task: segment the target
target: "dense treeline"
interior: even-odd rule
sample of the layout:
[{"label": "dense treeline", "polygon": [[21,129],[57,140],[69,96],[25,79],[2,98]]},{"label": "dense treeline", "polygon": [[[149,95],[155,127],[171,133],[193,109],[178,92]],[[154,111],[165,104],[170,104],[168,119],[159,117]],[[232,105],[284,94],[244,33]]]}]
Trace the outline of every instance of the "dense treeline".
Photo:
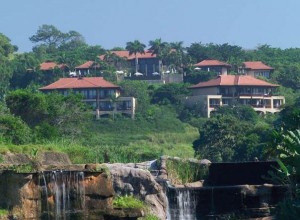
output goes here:
[{"label": "dense treeline", "polygon": [[[63,149],[71,155],[72,160],[79,162],[83,158],[91,162],[100,161],[117,161],[124,160],[129,161],[151,159],[167,153],[179,156],[193,156],[193,146],[197,157],[205,157],[215,161],[229,161],[252,160],[256,158],[262,160],[274,155],[272,148],[280,143],[274,141],[274,133],[280,133],[284,130],[294,130],[298,128],[300,114],[298,108],[299,104],[300,70],[300,48],[279,49],[265,44],[251,50],[247,50],[235,45],[226,44],[204,44],[200,42],[194,43],[187,47],[183,47],[183,42],[163,42],[161,38],[149,42],[148,46],[136,40],[123,46],[133,54],[148,49],[160,59],[163,65],[177,72],[186,76],[186,83],[159,85],[150,85],[137,81],[118,81],[114,71],[121,66],[126,66],[126,61],[98,45],[88,45],[81,34],[75,31],[62,32],[52,25],[43,25],[28,39],[35,44],[31,52],[17,53],[17,46],[12,45],[9,38],[0,33],[0,140],[2,144],[32,144],[76,146]],[[231,73],[236,75],[238,66],[244,61],[261,61],[275,68],[269,80],[282,86],[276,92],[286,97],[287,107],[278,115],[258,116],[251,108],[240,106],[231,106],[219,109],[210,119],[202,118],[197,109],[185,107],[181,101],[183,97],[189,95],[188,85],[215,78],[215,73],[195,71],[192,65],[204,59],[216,59],[232,64]],[[39,87],[50,83],[68,74],[58,69],[48,72],[39,71],[39,64],[47,60],[67,64],[70,69],[89,60],[93,61],[101,67],[89,74],[96,76],[101,76],[121,86],[124,96],[135,96],[138,101],[136,120],[133,121],[120,115],[95,121],[91,110],[80,101],[81,97],[74,95],[64,97],[58,94],[43,94],[38,91]],[[99,59],[99,55],[104,55],[104,61]],[[124,48],[112,48],[112,50],[121,50]]]}]

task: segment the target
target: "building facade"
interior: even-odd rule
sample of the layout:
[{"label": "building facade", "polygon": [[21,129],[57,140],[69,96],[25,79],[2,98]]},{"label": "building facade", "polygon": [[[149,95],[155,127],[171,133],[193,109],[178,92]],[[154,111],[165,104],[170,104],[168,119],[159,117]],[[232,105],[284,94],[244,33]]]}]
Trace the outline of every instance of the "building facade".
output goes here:
[{"label": "building facade", "polygon": [[[145,76],[151,75],[154,73],[160,73],[161,69],[161,64],[160,60],[156,57],[156,54],[152,54],[152,52],[146,50],[144,53],[138,53],[136,54],[137,58],[137,63],[138,69],[137,67],[138,72],[144,75]],[[136,55],[132,54],[130,56],[129,51],[109,51],[113,54],[114,54],[119,57],[124,59],[128,62],[129,66],[132,70],[133,71],[135,71],[136,61],[135,56]],[[99,58],[102,60],[105,60],[105,55],[101,55]],[[134,73],[135,72],[131,73],[134,74]]]},{"label": "building facade", "polygon": [[215,72],[219,75],[227,75],[229,72],[229,68],[230,70],[231,65],[228,64],[217,60],[213,60],[207,59],[209,60],[204,60],[196,64],[194,64],[195,68],[195,70],[208,71],[208,72],[210,71]]},{"label": "building facade", "polygon": [[103,77],[74,77],[72,78],[62,78],[55,82],[51,84],[39,89],[45,93],[49,92],[56,91],[66,96],[71,93],[80,93],[83,97],[83,101],[93,107],[97,119],[98,117],[105,115],[112,115],[115,113],[119,113],[129,115],[133,118],[135,117],[136,99],[133,97],[120,97],[120,87],[113,84],[103,79]]},{"label": "building facade", "polygon": [[261,77],[270,78],[271,73],[275,70],[271,67],[267,65],[260,61],[250,61],[248,62],[243,62],[242,66],[238,68],[238,73],[242,75],[249,75],[255,77]]},{"label": "building facade", "polygon": [[237,104],[253,106],[254,110],[260,113],[275,113],[280,111],[283,104],[285,104],[285,98],[282,96],[277,96],[273,95],[273,89],[279,86],[255,78],[251,76],[237,75],[219,75],[218,77],[212,80],[205,82],[201,82],[188,88],[191,89],[192,95],[186,98],[186,104],[190,106],[196,105],[199,106],[202,112],[205,116],[210,117],[211,112],[215,111],[219,106],[232,105]]}]

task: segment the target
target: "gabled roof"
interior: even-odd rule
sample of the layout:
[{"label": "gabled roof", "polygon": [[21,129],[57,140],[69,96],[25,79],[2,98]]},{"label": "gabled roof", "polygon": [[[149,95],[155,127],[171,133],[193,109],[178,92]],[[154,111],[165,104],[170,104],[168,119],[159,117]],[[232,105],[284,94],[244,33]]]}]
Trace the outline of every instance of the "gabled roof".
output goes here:
[{"label": "gabled roof", "polygon": [[103,77],[76,77],[72,78],[61,78],[57,81],[44,87],[40,88],[40,90],[47,90],[66,89],[70,89],[89,88],[112,88],[119,89],[120,87],[113,84],[103,79]]},{"label": "gabled roof", "polygon": [[[129,55],[129,51],[125,51],[125,50],[123,51],[111,51],[109,52],[113,53],[118,56],[122,58],[124,58],[128,60],[132,60],[135,59],[135,55],[133,54]],[[139,59],[156,58],[156,54],[152,54],[152,52],[148,50],[146,50],[145,53],[137,53],[137,58]],[[98,57],[101,58],[99,59],[104,60],[105,55],[102,55]]]},{"label": "gabled roof", "polygon": [[219,75],[217,78],[210,80],[206,82],[201,82],[197,84],[190,87],[188,88],[192,89],[209,87],[226,86],[254,86],[261,87],[259,86],[268,87],[276,87],[279,85],[269,83],[265,81],[258,79],[248,75]]},{"label": "gabled roof", "polygon": [[252,61],[250,62],[243,62],[243,64],[244,68],[248,69],[257,70],[272,70],[275,68],[273,68],[269,66],[268,66],[262,62],[260,61]]},{"label": "gabled roof", "polygon": [[217,66],[221,66],[230,67],[232,66],[228,64],[220,61],[218,60],[213,60],[207,59],[209,60],[204,60],[194,65],[194,66],[201,67]]},{"label": "gabled roof", "polygon": [[98,69],[99,65],[95,65],[94,67],[94,61],[88,61],[74,68],[77,69],[87,69],[94,68],[96,66]]},{"label": "gabled roof", "polygon": [[54,62],[48,61],[46,61],[40,64],[40,70],[45,71],[49,70],[53,70],[54,68],[58,68],[63,69],[67,67],[67,65],[65,64],[58,64]]}]

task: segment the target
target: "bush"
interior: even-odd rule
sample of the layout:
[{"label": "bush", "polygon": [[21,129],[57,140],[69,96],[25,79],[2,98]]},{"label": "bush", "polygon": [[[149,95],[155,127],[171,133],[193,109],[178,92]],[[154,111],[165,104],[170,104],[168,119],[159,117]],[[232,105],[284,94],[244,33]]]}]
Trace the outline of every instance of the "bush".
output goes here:
[{"label": "bush", "polygon": [[31,140],[31,130],[20,118],[12,116],[13,115],[0,115],[0,136],[4,136],[3,137],[6,142],[10,142],[14,144],[22,144],[29,143]]},{"label": "bush", "polygon": [[114,208],[128,208],[145,209],[146,207],[146,205],[140,200],[132,196],[118,196],[113,200],[113,204]]}]

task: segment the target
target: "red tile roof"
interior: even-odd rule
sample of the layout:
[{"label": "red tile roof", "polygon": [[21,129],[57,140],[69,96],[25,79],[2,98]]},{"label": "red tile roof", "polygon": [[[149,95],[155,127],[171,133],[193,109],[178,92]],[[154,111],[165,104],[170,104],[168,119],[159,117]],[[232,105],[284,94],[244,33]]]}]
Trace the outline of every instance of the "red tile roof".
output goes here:
[{"label": "red tile roof", "polygon": [[103,77],[83,77],[81,78],[75,77],[73,78],[62,78],[55,82],[51,84],[44,87],[40,88],[40,90],[47,90],[66,89],[70,89],[89,88],[114,88],[119,89],[120,87],[113,84],[103,79]]},{"label": "red tile roof", "polygon": [[[77,69],[89,69],[95,67],[94,65],[94,61],[88,61],[74,68]],[[96,67],[99,67],[99,65],[96,65]]]},{"label": "red tile roof", "polygon": [[204,60],[200,62],[194,65],[194,66],[201,67],[216,66],[221,66],[230,67],[232,66],[228,64],[217,60]]},{"label": "red tile roof", "polygon": [[216,78],[208,81],[206,82],[201,82],[197,84],[190,87],[188,87],[192,89],[199,88],[211,87],[222,86],[261,86],[272,87],[276,87],[279,85],[269,83],[265,81],[258,79],[248,75],[221,75]]},{"label": "red tile roof", "polygon": [[47,61],[40,64],[40,70],[45,71],[49,70],[53,70],[54,68],[58,68],[63,69],[67,67],[67,65],[65,64],[58,64],[54,62],[51,62]]},{"label": "red tile roof", "polygon": [[[111,53],[113,53],[118,56],[126,59],[129,60],[135,59],[135,55],[133,54],[129,55],[129,51],[111,51]],[[156,58],[156,54],[152,54],[152,52],[147,50],[146,49],[145,53],[137,53],[137,58],[139,59],[144,58],[142,59],[152,58]],[[98,57],[101,58],[99,59],[104,60],[105,55],[102,55]]]},{"label": "red tile roof", "polygon": [[243,64],[244,68],[248,69],[257,70],[272,70],[275,68],[273,68],[269,66],[268,66],[262,62],[260,61],[252,61],[250,62],[243,62]]}]

